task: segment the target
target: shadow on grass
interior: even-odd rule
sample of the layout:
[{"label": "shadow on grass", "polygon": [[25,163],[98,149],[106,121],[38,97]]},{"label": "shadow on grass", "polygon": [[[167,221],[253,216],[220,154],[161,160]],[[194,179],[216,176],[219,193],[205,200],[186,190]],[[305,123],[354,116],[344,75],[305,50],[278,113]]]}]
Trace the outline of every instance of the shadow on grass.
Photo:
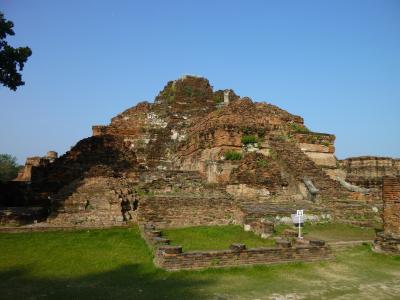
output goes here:
[{"label": "shadow on grass", "polygon": [[30,267],[19,268],[15,268],[4,271],[0,271],[0,299],[115,299],[204,299],[204,295],[200,295],[201,289],[211,283],[207,280],[185,278],[181,275],[172,273],[168,273],[161,270],[146,271],[138,264],[125,265],[111,271],[72,278],[54,278],[36,277],[32,275]]}]

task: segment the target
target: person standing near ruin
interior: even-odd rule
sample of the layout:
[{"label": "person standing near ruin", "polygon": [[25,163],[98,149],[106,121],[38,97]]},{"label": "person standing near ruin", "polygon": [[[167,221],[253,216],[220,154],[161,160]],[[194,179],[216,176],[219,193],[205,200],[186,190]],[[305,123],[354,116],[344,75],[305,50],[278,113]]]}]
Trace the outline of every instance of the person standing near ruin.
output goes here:
[{"label": "person standing near ruin", "polygon": [[126,199],[123,199],[121,202],[121,212],[123,217],[123,221],[127,222],[128,220],[127,215],[129,216],[129,220],[133,219],[132,218],[132,216],[130,212],[132,209],[130,202]]}]

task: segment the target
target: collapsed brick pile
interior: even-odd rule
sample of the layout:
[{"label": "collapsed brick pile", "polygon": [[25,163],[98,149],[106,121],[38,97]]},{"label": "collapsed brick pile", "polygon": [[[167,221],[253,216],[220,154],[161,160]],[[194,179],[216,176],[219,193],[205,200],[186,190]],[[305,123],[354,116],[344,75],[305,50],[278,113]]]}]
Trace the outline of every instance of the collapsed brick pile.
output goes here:
[{"label": "collapsed brick pile", "polygon": [[267,186],[271,193],[276,193],[284,187],[288,185],[288,181],[282,176],[281,169],[277,161],[270,157],[271,156],[266,156],[260,153],[250,153],[243,158],[240,163],[232,172],[232,176],[231,183],[240,183],[252,185],[257,186]]}]

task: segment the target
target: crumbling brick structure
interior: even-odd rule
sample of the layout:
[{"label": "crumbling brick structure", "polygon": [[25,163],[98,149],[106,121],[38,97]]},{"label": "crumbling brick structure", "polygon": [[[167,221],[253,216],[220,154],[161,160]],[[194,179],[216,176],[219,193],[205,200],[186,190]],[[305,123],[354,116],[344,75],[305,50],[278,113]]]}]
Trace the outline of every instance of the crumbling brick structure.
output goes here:
[{"label": "crumbling brick structure", "polygon": [[390,253],[400,253],[400,176],[395,177],[383,177],[383,200],[384,204],[383,209],[383,232],[379,232],[375,240],[375,250],[382,251]]},{"label": "crumbling brick structure", "polygon": [[353,157],[340,161],[340,168],[343,172],[343,178],[348,182],[355,185],[369,189],[370,194],[372,195],[377,199],[382,200],[382,194],[383,178],[386,176],[400,176],[400,159],[396,159],[388,157],[361,156],[359,157]]},{"label": "crumbling brick structure", "polygon": [[[122,224],[120,207],[123,202],[130,201],[135,190],[139,196],[137,219],[145,221],[150,220],[171,227],[175,226],[221,224],[250,219],[253,223],[263,216],[281,213],[287,215],[298,209],[310,208],[317,213],[348,221],[372,223],[378,215],[379,206],[374,210],[368,199],[346,188],[332,174],[337,171],[337,162],[334,156],[334,135],[314,132],[306,128],[303,118],[266,102],[253,102],[250,98],[237,96],[233,90],[227,89],[215,91],[207,79],[195,76],[185,76],[176,80],[169,81],[156,97],[154,102],[142,102],[114,117],[108,125],[93,126],[93,135],[80,141],[63,155],[57,158],[52,151],[43,163],[39,160],[29,161],[20,178],[30,183],[23,186],[24,203],[31,206],[40,205],[51,211],[48,225],[66,226],[87,225],[99,226]],[[18,206],[10,202],[9,192],[0,195],[0,202],[10,206]],[[0,191],[7,190],[8,186],[0,187]]]},{"label": "crumbling brick structure", "polygon": [[51,163],[52,163],[56,160],[58,156],[57,152],[53,151],[48,151],[46,155],[47,156],[41,157],[37,156],[33,157],[29,157],[27,158],[24,166],[19,172],[17,178],[14,179],[14,181],[18,181],[27,182],[31,181],[32,173],[32,169],[33,167],[46,166]]}]

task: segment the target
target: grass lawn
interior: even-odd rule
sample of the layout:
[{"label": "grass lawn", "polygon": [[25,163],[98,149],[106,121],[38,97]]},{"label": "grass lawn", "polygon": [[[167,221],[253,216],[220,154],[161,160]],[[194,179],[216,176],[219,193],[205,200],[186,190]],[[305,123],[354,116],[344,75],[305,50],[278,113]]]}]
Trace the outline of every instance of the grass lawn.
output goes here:
[{"label": "grass lawn", "polygon": [[[350,225],[346,224],[330,223],[324,224],[306,224],[302,229],[302,233],[306,239],[321,239],[329,242],[340,241],[372,240],[374,239],[375,235],[375,230],[372,228],[363,228]],[[279,225],[275,228],[278,234],[282,233],[284,229],[289,228],[294,230],[298,229],[291,226],[285,225]]]},{"label": "grass lawn", "polygon": [[129,229],[116,229],[70,232],[63,232],[0,234],[0,299],[196,299],[377,299],[400,299],[400,257],[373,253],[368,246],[358,246],[350,250],[338,252],[336,260],[327,262],[303,263],[194,271],[167,272],[154,267],[151,255],[140,235],[138,229],[136,227]]},{"label": "grass lawn", "polygon": [[[162,230],[163,236],[171,240],[171,245],[182,245],[184,251],[209,250],[219,250],[228,249],[232,243],[241,243],[246,244],[247,248],[267,247],[274,246],[275,242],[272,238],[268,239],[263,239],[251,232],[245,232],[242,226],[234,225],[226,226],[202,226],[185,228]],[[375,232],[373,228],[362,228],[344,224],[338,224],[329,223],[313,225],[307,223],[302,230],[304,236],[309,239],[321,239],[329,242],[340,241],[367,240],[371,240],[375,237]],[[279,225],[276,229],[276,235],[281,234],[283,230],[287,228],[294,229],[294,227],[283,225]]]},{"label": "grass lawn", "polygon": [[226,226],[202,226],[186,228],[173,229],[163,230],[162,232],[163,236],[171,240],[171,245],[181,245],[184,251],[207,250],[218,250],[229,249],[229,246],[234,243],[244,243],[248,248],[265,247],[269,247],[274,246],[275,242],[273,239],[263,239],[251,232],[245,232],[242,226],[234,225],[230,225]]},{"label": "grass lawn", "polygon": [[307,225],[305,227],[305,237],[308,238],[322,239],[326,241],[341,241],[364,240],[373,240],[375,236],[375,232],[374,228],[363,228],[350,225],[346,224],[339,224],[325,223],[327,224]]}]

